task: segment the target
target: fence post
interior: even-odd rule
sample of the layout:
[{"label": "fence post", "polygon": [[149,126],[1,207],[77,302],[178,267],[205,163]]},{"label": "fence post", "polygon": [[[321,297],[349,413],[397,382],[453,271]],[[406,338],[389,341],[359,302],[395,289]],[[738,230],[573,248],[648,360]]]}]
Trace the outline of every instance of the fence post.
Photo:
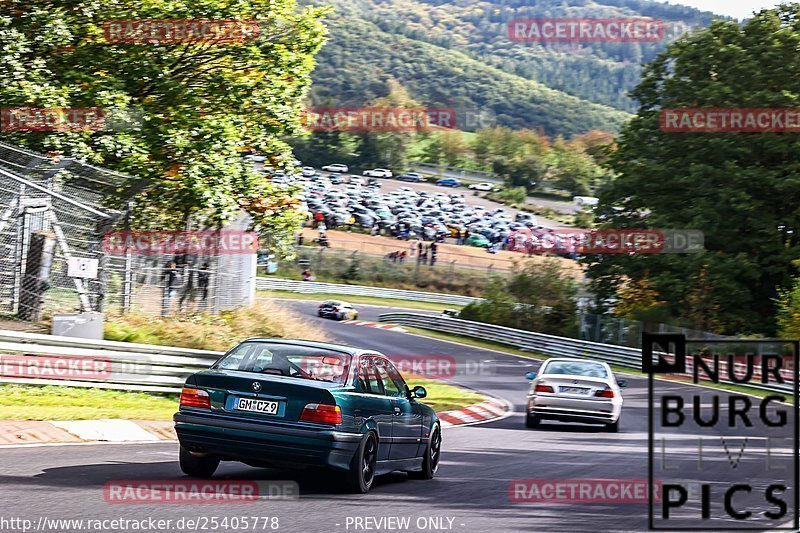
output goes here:
[{"label": "fence post", "polygon": [[19,302],[19,309],[17,316],[22,320],[37,322],[42,320],[44,297],[48,285],[56,241],[55,234],[51,232],[41,231],[31,233],[24,273],[22,279]]}]

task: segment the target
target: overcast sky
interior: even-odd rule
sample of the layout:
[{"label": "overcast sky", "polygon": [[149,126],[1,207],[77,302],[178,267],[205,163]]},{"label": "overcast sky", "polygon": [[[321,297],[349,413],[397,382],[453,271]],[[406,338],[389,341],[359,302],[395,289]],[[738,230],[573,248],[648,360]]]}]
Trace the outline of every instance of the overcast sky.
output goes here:
[{"label": "overcast sky", "polygon": [[773,7],[782,2],[775,0],[678,0],[669,0],[669,3],[676,4],[682,4],[724,15],[735,17],[741,19],[749,17],[753,11],[757,11],[763,8]]}]

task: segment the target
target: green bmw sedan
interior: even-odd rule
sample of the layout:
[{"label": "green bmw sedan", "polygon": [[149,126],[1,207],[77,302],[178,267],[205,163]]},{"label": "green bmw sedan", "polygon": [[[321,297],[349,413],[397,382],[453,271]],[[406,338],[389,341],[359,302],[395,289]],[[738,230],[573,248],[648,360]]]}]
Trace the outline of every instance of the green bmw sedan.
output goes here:
[{"label": "green bmw sedan", "polygon": [[180,467],[188,476],[211,478],[221,461],[239,461],[255,467],[297,468],[324,467],[339,472],[346,487],[353,492],[368,493],[376,476],[394,471],[405,471],[414,479],[432,479],[437,471],[441,449],[441,426],[433,409],[418,401],[427,395],[423,387],[410,388],[388,358],[377,352],[332,344],[293,340],[256,338],[244,341],[225,354],[212,367],[189,376],[181,393],[180,408],[173,418],[180,443]]}]

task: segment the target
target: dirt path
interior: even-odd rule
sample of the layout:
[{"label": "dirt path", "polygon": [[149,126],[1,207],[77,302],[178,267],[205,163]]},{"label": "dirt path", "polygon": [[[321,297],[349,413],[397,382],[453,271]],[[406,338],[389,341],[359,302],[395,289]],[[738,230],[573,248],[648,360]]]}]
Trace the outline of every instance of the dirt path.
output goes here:
[{"label": "dirt path", "polygon": [[[456,267],[489,268],[500,270],[509,270],[513,267],[515,262],[526,261],[531,261],[535,263],[542,263],[548,260],[554,260],[572,276],[579,280],[583,278],[583,269],[575,261],[559,257],[552,257],[534,256],[529,258],[524,254],[508,251],[500,251],[496,254],[491,254],[481,248],[442,243],[438,245],[437,261],[442,265],[454,262]],[[374,236],[344,231],[331,230],[327,232],[331,248],[359,252],[372,255],[385,255],[395,251],[406,251],[409,256],[406,261],[416,260],[416,257],[410,257],[411,241],[406,241],[384,236]],[[318,231],[308,227],[303,230],[304,240],[309,244],[318,237]]]}]

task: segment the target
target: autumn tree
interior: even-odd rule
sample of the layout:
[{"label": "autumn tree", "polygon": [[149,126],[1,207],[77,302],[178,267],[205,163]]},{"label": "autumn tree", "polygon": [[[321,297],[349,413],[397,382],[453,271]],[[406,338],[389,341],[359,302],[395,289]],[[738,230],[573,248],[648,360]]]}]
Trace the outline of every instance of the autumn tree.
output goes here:
[{"label": "autumn tree", "polygon": [[[44,152],[56,152],[152,181],[152,186],[138,197],[134,222],[140,227],[182,227],[189,218],[199,225],[216,225],[229,221],[245,210],[253,216],[258,227],[286,235],[300,220],[295,209],[277,208],[284,193],[275,189],[241,157],[250,151],[267,155],[269,164],[282,169],[292,165],[293,157],[285,136],[300,132],[300,115],[314,65],[314,56],[324,42],[323,9],[311,7],[299,8],[294,0],[51,0],[47,1],[5,0],[0,6],[0,100],[5,108],[99,108],[114,118],[106,128],[65,131],[0,131],[3,140]],[[246,38],[142,39],[129,32],[127,40],[109,38],[109,22],[154,20],[219,20],[247,22],[258,29]]]}]

